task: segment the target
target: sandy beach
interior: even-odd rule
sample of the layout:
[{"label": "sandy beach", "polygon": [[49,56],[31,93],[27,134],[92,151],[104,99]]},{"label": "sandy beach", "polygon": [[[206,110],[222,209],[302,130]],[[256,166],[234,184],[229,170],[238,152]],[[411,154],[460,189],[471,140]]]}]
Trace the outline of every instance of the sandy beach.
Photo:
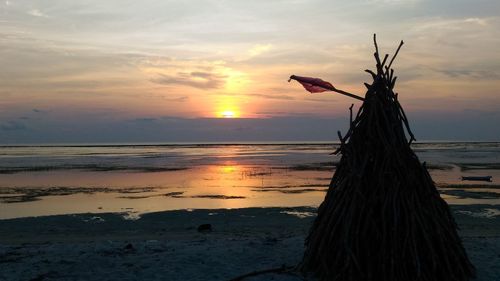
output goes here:
[{"label": "sandy beach", "polygon": [[[315,214],[315,209],[308,207],[291,208],[259,208],[169,211],[145,214],[136,220],[129,219],[121,213],[79,214],[0,220],[0,280],[226,280],[251,271],[296,264],[300,261],[303,251],[303,242]],[[477,281],[496,281],[500,275],[500,205],[452,205],[453,212],[460,229],[460,235],[471,259],[477,269]],[[247,279],[249,280],[302,280],[296,276],[271,274]],[[212,232],[198,232],[198,226],[211,223]]]},{"label": "sandy beach", "polygon": [[[316,208],[323,200],[338,159],[329,155],[332,146],[325,144],[295,145],[164,146],[4,148],[0,168],[0,280],[227,280],[251,271],[295,265],[301,260],[304,250],[304,241],[316,212]],[[452,207],[466,250],[477,269],[479,281],[498,281],[500,274],[500,189],[497,159],[500,152],[500,144],[432,143],[415,145],[419,157],[428,162],[429,169],[441,195]],[[268,274],[247,280],[301,280],[298,276]],[[493,175],[492,182],[462,181],[461,176]],[[198,226],[210,223],[212,232],[198,232]]]}]

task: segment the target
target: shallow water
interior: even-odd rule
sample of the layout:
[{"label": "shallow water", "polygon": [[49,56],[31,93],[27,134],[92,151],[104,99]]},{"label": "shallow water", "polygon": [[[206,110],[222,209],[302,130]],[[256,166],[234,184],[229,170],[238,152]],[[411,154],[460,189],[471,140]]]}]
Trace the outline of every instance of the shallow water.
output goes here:
[{"label": "shallow water", "polygon": [[[284,206],[318,206],[322,201],[334,170],[334,165],[340,158],[329,154],[335,150],[335,144],[253,144],[209,145],[198,144],[180,145],[65,146],[41,147],[0,147],[0,218],[7,218],[87,212],[122,212],[132,218],[143,212],[196,208],[230,208]],[[467,188],[480,184],[485,186],[471,197],[463,196],[472,193],[449,192],[442,197],[452,204],[499,204],[500,200],[491,196],[481,196],[486,192],[498,193],[500,174],[500,143],[422,143],[413,146],[421,161],[426,161],[435,182],[439,184],[456,184],[455,189]],[[461,182],[461,176],[493,175],[493,182]]]}]

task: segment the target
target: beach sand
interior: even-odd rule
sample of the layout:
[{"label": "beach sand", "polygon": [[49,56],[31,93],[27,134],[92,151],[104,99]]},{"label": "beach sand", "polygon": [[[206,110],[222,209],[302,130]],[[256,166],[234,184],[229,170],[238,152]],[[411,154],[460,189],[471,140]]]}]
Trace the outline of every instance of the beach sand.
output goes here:
[{"label": "beach sand", "polygon": [[[286,265],[293,265],[300,261],[303,251],[303,242],[314,217],[315,209],[308,207],[293,208],[260,208],[170,211],[144,214],[139,218],[131,219],[124,214],[114,213],[67,215],[0,220],[0,280],[227,280],[248,272]],[[452,205],[452,209],[460,229],[460,234],[469,255],[478,272],[478,281],[500,281],[500,205]],[[270,274],[247,279],[252,280],[301,280],[295,276]],[[196,229],[202,224],[211,224],[212,232],[201,233]]]}]

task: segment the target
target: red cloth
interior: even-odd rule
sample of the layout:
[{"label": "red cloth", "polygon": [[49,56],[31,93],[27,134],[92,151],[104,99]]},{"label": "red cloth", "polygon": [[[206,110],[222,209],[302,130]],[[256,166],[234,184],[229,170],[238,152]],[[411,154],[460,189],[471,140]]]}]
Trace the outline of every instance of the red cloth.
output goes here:
[{"label": "red cloth", "polygon": [[294,80],[298,81],[305,89],[311,93],[317,93],[332,90],[336,88],[330,83],[318,78],[304,77],[293,75],[292,75],[289,80],[289,81],[293,79]]}]

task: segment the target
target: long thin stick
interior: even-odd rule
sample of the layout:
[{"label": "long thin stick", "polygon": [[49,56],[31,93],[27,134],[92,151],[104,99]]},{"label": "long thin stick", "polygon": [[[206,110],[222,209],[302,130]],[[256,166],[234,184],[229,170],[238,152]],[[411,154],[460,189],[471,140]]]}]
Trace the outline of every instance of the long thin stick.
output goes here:
[{"label": "long thin stick", "polygon": [[394,60],[398,54],[399,51],[404,43],[402,39],[396,51],[389,64],[388,66],[389,70]]},{"label": "long thin stick", "polygon": [[328,89],[330,90],[344,95],[353,98],[363,101],[365,100],[365,99],[359,96],[346,92],[345,91],[334,88],[332,89]]}]

